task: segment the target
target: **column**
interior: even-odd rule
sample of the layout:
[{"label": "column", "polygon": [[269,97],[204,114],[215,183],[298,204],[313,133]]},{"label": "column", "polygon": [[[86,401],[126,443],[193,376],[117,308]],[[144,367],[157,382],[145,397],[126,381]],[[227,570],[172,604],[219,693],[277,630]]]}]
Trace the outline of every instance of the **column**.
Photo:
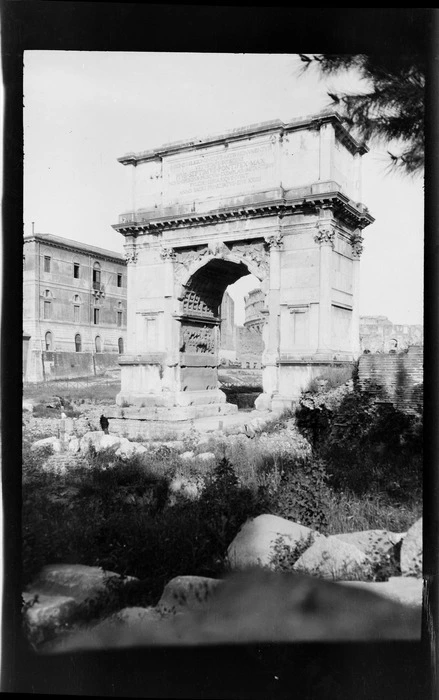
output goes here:
[{"label": "column", "polygon": [[352,329],[351,343],[352,351],[355,359],[357,359],[361,353],[360,346],[360,316],[359,309],[360,287],[360,258],[363,248],[363,240],[360,229],[358,229],[350,236],[350,241],[352,248],[352,290],[353,298],[352,321],[351,331]]},{"label": "column", "polygon": [[322,355],[329,355],[331,350],[331,344],[332,278],[332,253],[334,246],[335,230],[329,221],[318,223],[318,230],[313,239],[320,245],[319,266],[319,311],[318,334],[318,345],[317,354]]},{"label": "column", "polygon": [[276,233],[265,238],[265,240],[270,250],[270,269],[268,299],[268,327],[264,335],[266,343],[263,360],[265,366],[263,382],[264,386],[264,393],[271,395],[278,390],[277,369],[277,364],[279,357],[279,350],[280,332],[279,325],[280,303],[280,261],[282,245],[282,234],[279,229]]},{"label": "column", "polygon": [[137,262],[138,254],[136,250],[135,241],[133,237],[129,235],[126,239],[124,247],[125,251],[125,258],[127,262],[127,347],[125,351],[128,355],[136,352],[136,323],[135,319],[136,309],[135,297],[136,281],[136,271],[135,267]]},{"label": "column", "polygon": [[166,365],[164,369],[163,386],[170,390],[174,390],[174,372],[173,368],[177,361],[175,345],[175,320],[173,315],[174,307],[174,261],[176,257],[173,247],[161,246],[160,255],[163,260],[164,290],[164,346],[166,354]]}]

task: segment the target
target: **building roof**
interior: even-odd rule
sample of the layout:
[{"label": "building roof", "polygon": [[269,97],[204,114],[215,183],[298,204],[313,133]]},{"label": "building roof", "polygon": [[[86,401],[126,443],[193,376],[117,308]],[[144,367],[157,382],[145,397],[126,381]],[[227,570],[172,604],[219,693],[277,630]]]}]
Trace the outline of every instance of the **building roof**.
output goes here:
[{"label": "building roof", "polygon": [[70,239],[43,233],[35,233],[35,234],[24,236],[24,243],[38,241],[52,246],[74,251],[81,252],[92,253],[94,256],[113,260],[126,265],[126,260],[123,254],[113,251],[94,246]]}]

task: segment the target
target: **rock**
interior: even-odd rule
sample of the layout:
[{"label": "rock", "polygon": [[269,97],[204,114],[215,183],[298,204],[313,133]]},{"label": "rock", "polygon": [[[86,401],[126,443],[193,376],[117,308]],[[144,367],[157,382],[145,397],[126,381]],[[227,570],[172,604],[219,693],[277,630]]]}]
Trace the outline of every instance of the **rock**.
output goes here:
[{"label": "rock", "polygon": [[423,522],[421,516],[408,531],[402,542],[401,551],[401,572],[403,576],[407,576],[422,577],[423,545]]},{"label": "rock", "polygon": [[117,435],[104,434],[99,443],[97,450],[101,451],[114,448],[114,449],[119,448],[121,444],[125,444],[129,442],[127,438],[118,437]]},{"label": "rock", "polygon": [[157,609],[163,614],[179,612],[183,610],[196,610],[205,609],[210,603],[212,598],[212,594],[222,582],[221,580],[198,576],[179,576],[174,578],[166,584],[161,597],[157,605]]},{"label": "rock", "polygon": [[390,577],[388,581],[382,582],[371,582],[355,581],[339,582],[345,585],[350,585],[362,588],[371,591],[402,604],[422,611],[423,581],[416,578],[399,576],[397,577]]},{"label": "rock", "polygon": [[89,632],[72,636],[64,642],[62,651],[92,648],[132,647],[153,644],[159,645],[218,644],[321,641],[326,642],[403,640],[420,640],[421,625],[419,611],[357,586],[349,586],[292,573],[278,573],[257,569],[250,572],[236,574],[225,580],[218,586],[206,607],[164,616],[161,622],[153,624],[149,616],[135,624],[106,628],[105,633]]},{"label": "rock", "polygon": [[371,563],[367,555],[355,546],[347,543],[334,536],[330,536],[326,538],[319,538],[302,554],[293,567],[295,571],[327,579],[340,580],[364,579],[369,575],[371,568]]},{"label": "rock", "polygon": [[[45,566],[38,575],[27,588],[27,593],[48,596],[67,596],[72,598],[78,603],[88,598],[92,598],[104,590],[109,580],[120,578],[117,573],[106,571],[100,568],[74,564],[56,564]],[[126,582],[136,580],[134,577],[127,577],[122,580]]]},{"label": "rock", "polygon": [[22,404],[22,410],[24,411],[33,412],[34,408],[34,404],[30,401],[23,401]]},{"label": "rock", "polygon": [[[53,595],[38,594],[36,602],[26,610],[25,617],[27,622],[32,628],[43,627],[57,627],[65,623],[77,605],[76,601],[72,597],[60,595]],[[34,597],[34,593],[24,593],[23,596],[25,603],[32,601]]]},{"label": "rock", "polygon": [[131,443],[127,439],[125,443],[124,441],[116,451],[115,455],[123,459],[127,459],[137,455],[143,454],[147,452],[147,448],[140,444],[136,443]]},{"label": "rock", "polygon": [[59,439],[55,436],[51,436],[46,438],[38,440],[31,445],[31,451],[35,451],[39,449],[47,447],[51,447],[55,451],[59,451],[60,443]]},{"label": "rock", "polygon": [[194,458],[194,452],[192,451],[186,451],[181,454],[180,455],[180,459],[182,459],[184,461],[188,461]]},{"label": "rock", "polygon": [[68,445],[68,450],[73,453],[78,453],[80,449],[80,443],[79,439],[75,436],[74,436],[70,438]]},{"label": "rock", "polygon": [[271,399],[267,394],[263,393],[262,392],[255,400],[254,406],[257,411],[267,411],[271,410]]},{"label": "rock", "polygon": [[276,542],[280,537],[286,545],[292,548],[306,541],[309,537],[313,541],[320,539],[326,540],[323,536],[311,529],[296,523],[271,514],[264,514],[245,522],[228,548],[227,553],[227,558],[229,565],[232,569],[241,569],[252,566],[264,566],[271,567]]},{"label": "rock", "polygon": [[81,438],[80,445],[80,449],[82,453],[87,453],[90,448],[94,448],[97,452],[99,450],[99,446],[102,439],[105,435],[103,431],[89,431]]},{"label": "rock", "polygon": [[198,460],[206,462],[216,459],[216,455],[212,452],[206,452],[202,453],[199,453],[196,457]]},{"label": "rock", "polygon": [[384,530],[369,530],[357,532],[337,534],[335,537],[347,543],[355,546],[367,555],[373,564],[378,564],[383,563],[392,552],[397,544],[401,541],[404,535],[403,533],[395,533]]}]

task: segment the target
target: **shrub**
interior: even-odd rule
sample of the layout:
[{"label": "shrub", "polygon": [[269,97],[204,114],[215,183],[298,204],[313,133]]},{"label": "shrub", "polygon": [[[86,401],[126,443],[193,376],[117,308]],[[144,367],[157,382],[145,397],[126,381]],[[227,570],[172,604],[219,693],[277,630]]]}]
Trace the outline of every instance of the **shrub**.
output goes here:
[{"label": "shrub", "polygon": [[326,504],[329,491],[324,463],[320,460],[311,459],[300,463],[292,465],[282,478],[275,500],[274,506],[275,514],[322,532],[326,530],[328,523]]},{"label": "shrub", "polygon": [[318,376],[311,380],[306,388],[306,392],[317,393],[323,390],[329,390],[341,386],[353,378],[353,374],[355,367],[353,363],[341,366],[339,365],[328,366],[323,369]]},{"label": "shrub", "polygon": [[281,536],[275,540],[272,557],[270,563],[273,568],[277,571],[292,571],[295,563],[306,550],[313,544],[314,538],[313,534],[311,532],[307,537],[303,537],[293,546],[288,545],[284,538]]}]

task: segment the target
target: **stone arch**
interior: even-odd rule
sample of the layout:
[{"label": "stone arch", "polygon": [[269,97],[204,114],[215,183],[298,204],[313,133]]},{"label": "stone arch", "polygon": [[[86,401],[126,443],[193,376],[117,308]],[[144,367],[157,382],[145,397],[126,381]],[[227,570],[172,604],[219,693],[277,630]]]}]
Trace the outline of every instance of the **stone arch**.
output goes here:
[{"label": "stone arch", "polygon": [[254,263],[235,255],[220,256],[211,255],[195,262],[188,271],[187,279],[180,289],[178,321],[179,321],[179,335],[180,372],[182,391],[207,391],[218,390],[218,379],[221,309],[222,300],[227,287],[246,275],[253,274],[262,281],[265,276],[262,270]]}]

